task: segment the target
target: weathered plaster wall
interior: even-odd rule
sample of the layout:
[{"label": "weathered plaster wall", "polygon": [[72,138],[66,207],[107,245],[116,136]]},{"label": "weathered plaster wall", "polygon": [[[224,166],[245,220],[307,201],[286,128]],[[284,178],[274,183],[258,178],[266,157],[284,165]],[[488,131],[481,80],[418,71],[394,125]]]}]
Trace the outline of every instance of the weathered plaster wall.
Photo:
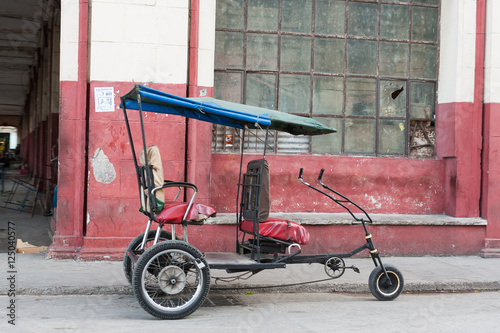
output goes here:
[{"label": "weathered plaster wall", "polygon": [[[323,177],[324,182],[360,205],[371,213],[404,214],[442,214],[444,210],[444,165],[442,161],[436,160],[393,158],[367,158],[343,156],[302,156],[268,155],[267,159],[270,164],[272,212],[343,212],[343,209],[325,197],[301,184],[298,179],[299,169],[304,168],[303,179],[312,184],[317,184],[316,180],[322,167],[326,170]],[[212,203],[218,212],[236,212],[236,189],[239,167],[239,155],[214,154],[212,160],[212,168],[217,171],[212,174]],[[253,158],[258,158],[258,156],[246,156],[245,163]]]},{"label": "weathered plaster wall", "polygon": [[478,85],[482,85],[482,77],[478,77],[477,67],[481,58],[476,52],[481,50],[481,45],[477,46],[477,22],[476,18],[477,8],[477,0],[443,0],[441,9],[440,54],[438,92],[438,104],[436,110],[436,153],[438,158],[443,159],[445,164],[446,174],[444,186],[445,192],[445,213],[454,216],[479,216],[481,169],[480,157],[481,153],[482,109],[482,101],[475,96]]},{"label": "weathered plaster wall", "polygon": [[[212,95],[213,87],[213,63],[215,12],[215,0],[96,0],[91,2],[90,18],[84,12],[86,0],[63,0],[61,55],[61,139],[67,150],[61,162],[60,181],[69,185],[60,187],[57,245],[78,250],[80,259],[110,258],[119,259],[130,240],[144,230],[147,218],[139,212],[138,191],[122,112],[118,109],[119,96],[130,90],[136,81],[160,90],[182,96]],[[444,212],[459,216],[479,216],[478,163],[477,159],[481,117],[477,118],[474,79],[477,58],[469,51],[474,48],[475,21],[474,0],[443,0],[441,36],[439,103],[437,110],[437,159],[373,158],[346,156],[301,156],[269,155],[272,181],[272,212],[340,212],[339,208],[301,184],[297,179],[299,168],[305,168],[304,179],[314,182],[320,169],[325,167],[324,181],[348,196],[372,213],[407,214],[440,214]],[[221,213],[236,211],[236,189],[239,155],[210,154],[211,126],[193,121],[186,124],[185,120],[174,116],[148,114],[145,119],[148,143],[160,145],[167,179],[194,181],[200,188],[200,202],[211,204]],[[474,254],[484,236],[484,226],[375,226],[373,232],[384,254]],[[308,226],[314,241],[305,248],[305,253],[352,250],[353,241],[364,236],[357,226],[334,225]],[[210,224],[190,227],[190,241],[203,251],[234,251],[235,225]],[[115,111],[97,113],[94,106],[94,87],[114,87]],[[133,133],[138,134],[138,116],[131,115]],[[497,112],[492,103],[492,121]],[[487,160],[496,161],[492,153]]]},{"label": "weathered plaster wall", "polygon": [[52,244],[46,257],[55,257],[59,258],[74,257],[83,242],[83,217],[85,198],[85,174],[86,128],[87,54],[88,2],[81,0],[62,0],[61,5],[60,78],[59,123],[59,152],[58,161],[59,165],[57,207],[55,219],[55,233]]},{"label": "weathered plaster wall", "polygon": [[[90,86],[90,100],[94,102],[94,87],[113,87],[115,91],[115,102],[116,110],[112,112],[95,112],[94,103],[90,103],[89,126],[89,171],[87,175],[87,195],[85,248],[80,252],[81,257],[89,256],[98,251],[122,251],[121,247],[126,246],[130,239],[122,237],[133,237],[144,231],[147,219],[139,210],[140,206],[138,188],[132,154],[123,114],[119,106],[119,97],[133,88],[133,84],[121,82],[94,82]],[[165,175],[165,179],[183,180],[185,167],[185,119],[179,116],[145,113],[144,120],[147,146],[154,144],[160,147]],[[128,115],[134,140],[136,155],[143,149],[138,112],[130,109]],[[149,84],[153,88],[182,96],[186,91],[186,85],[171,85]]]},{"label": "weathered plaster wall", "polygon": [[485,31],[486,39],[485,57],[484,108],[484,136],[483,159],[482,215],[488,220],[485,243],[481,255],[488,257],[500,257],[500,145],[500,108],[500,60],[498,56],[500,53],[500,21],[497,19],[500,14],[500,3],[497,1],[487,1],[486,27]]},{"label": "weathered plaster wall", "polygon": [[[145,84],[153,88],[181,96],[187,95],[189,9],[189,2],[185,0],[178,1],[122,0],[98,0],[92,1],[89,51],[89,67],[88,162],[85,233],[84,247],[79,253],[79,258],[91,258],[105,254],[119,256],[132,237],[142,232],[148,219],[139,212],[139,200],[137,183],[130,145],[119,97],[132,89],[135,83]],[[166,179],[184,180],[186,145],[186,120],[182,117],[145,113],[144,117],[147,145],[156,144],[160,147]],[[95,87],[113,87],[115,108],[112,112],[95,112]],[[134,136],[136,153],[143,149],[138,113],[130,110],[128,114]]]},{"label": "weathered plaster wall", "polygon": [[187,0],[165,1],[139,0],[135,1],[121,0],[94,0],[91,5],[90,51],[90,81],[149,82],[165,84],[183,84],[187,82],[189,4]]},{"label": "weathered plaster wall", "polygon": [[61,38],[60,43],[61,47],[60,60],[60,81],[77,81],[78,77],[78,50],[79,28],[79,0],[61,0]]}]

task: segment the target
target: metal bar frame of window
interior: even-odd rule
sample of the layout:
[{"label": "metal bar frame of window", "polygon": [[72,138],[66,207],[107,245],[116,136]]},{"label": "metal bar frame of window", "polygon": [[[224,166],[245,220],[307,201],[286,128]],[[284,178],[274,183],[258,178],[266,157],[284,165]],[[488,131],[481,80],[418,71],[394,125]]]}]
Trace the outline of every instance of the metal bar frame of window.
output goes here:
[{"label": "metal bar frame of window", "polygon": [[[272,31],[248,29],[248,0],[244,0],[244,16],[242,29],[216,28],[216,31],[239,32],[243,34],[243,68],[239,69],[220,67],[215,68],[216,73],[227,73],[236,72],[241,73],[241,103],[246,103],[246,96],[247,75],[252,73],[275,74],[275,92],[274,96],[276,109],[279,109],[279,91],[281,76],[285,74],[302,75],[308,75],[310,79],[309,106],[308,113],[293,113],[299,115],[341,119],[342,127],[341,154],[346,154],[346,119],[373,119],[375,123],[374,152],[366,155],[383,156],[401,156],[410,157],[411,152],[410,141],[410,125],[412,121],[435,122],[435,118],[423,118],[419,119],[411,117],[411,86],[413,82],[433,82],[437,93],[438,85],[439,51],[440,42],[439,33],[440,28],[441,8],[440,1],[436,4],[430,4],[418,3],[417,0],[399,1],[369,0],[345,0],[345,18],[344,35],[316,33],[316,0],[312,0],[312,20],[310,33],[282,31],[283,7],[283,0],[279,0],[278,26],[277,31]],[[338,115],[326,114],[313,114],[314,78],[318,76],[343,77],[343,91],[342,114]],[[346,83],[349,77],[372,78],[376,80],[375,103],[375,114],[371,116],[346,115],[347,94]],[[247,37],[248,33],[269,34],[278,36],[277,64],[278,68],[274,70],[247,69]],[[282,36],[302,36],[311,38],[311,70],[306,72],[285,70],[281,70],[281,46]],[[344,73],[336,73],[314,72],[314,47],[316,38],[340,38],[344,40]],[[347,49],[349,40],[362,40],[373,41],[377,42],[376,69],[376,75],[353,74],[348,73],[347,66],[348,54]],[[377,37],[350,36],[348,32],[349,18],[349,5],[356,2],[361,2],[377,4]],[[407,77],[394,77],[380,74],[380,42],[396,42],[408,44],[407,67]],[[380,37],[381,13],[383,4],[408,6],[409,12],[408,39],[384,38]],[[392,81],[390,80],[405,81],[405,117],[385,117],[380,115],[381,81]],[[404,150],[401,154],[389,155],[380,153],[380,120],[404,120],[405,126],[405,137]],[[438,28],[436,41],[420,41],[412,39],[412,12],[415,7],[437,8],[438,12],[437,24]],[[436,77],[432,79],[417,77],[412,77],[411,68],[411,58],[412,45],[436,45],[437,53]],[[279,140],[276,134],[272,151],[278,153]],[[311,154],[311,139],[309,139],[309,151]]]}]

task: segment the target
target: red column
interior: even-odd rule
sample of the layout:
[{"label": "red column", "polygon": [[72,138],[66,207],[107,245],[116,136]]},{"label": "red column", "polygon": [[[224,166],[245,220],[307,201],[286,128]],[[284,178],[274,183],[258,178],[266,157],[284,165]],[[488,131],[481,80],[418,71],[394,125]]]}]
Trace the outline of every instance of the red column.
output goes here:
[{"label": "red column", "polygon": [[[500,258],[500,157],[499,153],[500,147],[500,129],[498,126],[500,119],[500,103],[484,103],[483,130],[482,178],[482,196],[481,207],[482,217],[487,219],[487,224],[484,247],[479,254],[483,257],[493,257]],[[478,29],[482,34],[477,37],[477,44],[483,51],[481,55],[476,54],[476,59],[479,55],[484,60],[485,40],[486,0],[478,0],[477,9],[477,15]],[[482,74],[484,79],[484,63],[483,61]],[[484,80],[480,83],[484,84]]]},{"label": "red column", "polygon": [[[196,184],[199,190],[196,201],[205,204],[210,204],[210,184],[211,162],[211,148],[212,124],[193,120],[188,120],[187,124],[187,146],[186,175],[187,181]],[[190,7],[189,67],[188,97],[196,97],[200,96],[201,91],[205,90],[203,95],[209,96],[213,95],[213,87],[202,87],[198,86],[198,60],[199,38],[199,17],[200,13],[199,8],[200,4],[200,0],[191,0]]]},{"label": "red column", "polygon": [[500,121],[500,103],[489,103],[484,105],[484,138],[483,161],[483,186],[482,209],[482,217],[486,218],[488,223],[485,236],[484,247],[479,254],[483,257],[491,257],[500,258],[500,129],[498,125]]},{"label": "red column", "polygon": [[86,197],[85,192],[86,162],[87,103],[87,76],[88,0],[80,0],[79,9],[78,75],[78,81],[64,81],[60,83],[59,162],[58,189],[56,217],[56,230],[52,245],[47,253],[47,257],[68,258],[74,257],[83,243],[84,210]]},{"label": "red column", "polygon": [[474,102],[460,102],[441,104],[437,106],[436,137],[437,156],[444,159],[446,172],[445,187],[445,214],[457,217],[480,217],[481,187],[481,167],[482,133],[484,77],[484,28],[485,0],[477,0],[476,34]]}]

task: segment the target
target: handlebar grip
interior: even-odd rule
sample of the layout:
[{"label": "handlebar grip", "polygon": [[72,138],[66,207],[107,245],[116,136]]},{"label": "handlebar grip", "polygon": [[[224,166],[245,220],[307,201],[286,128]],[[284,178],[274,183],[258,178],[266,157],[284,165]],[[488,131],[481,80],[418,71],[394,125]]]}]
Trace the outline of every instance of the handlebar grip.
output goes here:
[{"label": "handlebar grip", "polygon": [[325,170],[326,169],[321,169],[320,174],[319,172],[318,180],[321,181],[323,174]]},{"label": "handlebar grip", "polygon": [[302,177],[303,172],[303,168],[300,168],[299,175],[299,177],[297,178],[301,179]]}]

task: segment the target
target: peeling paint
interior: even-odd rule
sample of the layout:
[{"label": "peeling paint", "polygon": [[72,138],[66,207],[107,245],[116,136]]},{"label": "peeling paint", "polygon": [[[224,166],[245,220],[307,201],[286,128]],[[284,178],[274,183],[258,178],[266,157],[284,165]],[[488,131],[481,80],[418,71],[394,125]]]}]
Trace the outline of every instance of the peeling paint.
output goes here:
[{"label": "peeling paint", "polygon": [[373,205],[373,208],[380,209],[382,206],[382,204],[374,197],[367,194],[365,194],[365,199]]},{"label": "peeling paint", "polygon": [[101,148],[97,148],[95,152],[93,158],[91,158],[91,162],[93,169],[93,173],[96,181],[101,183],[110,184],[116,177],[116,173],[115,169],[113,165],[109,160],[109,159],[105,154]]},{"label": "peeling paint", "polygon": [[88,225],[90,222],[90,215],[91,214],[87,213],[87,219],[86,224]]}]

